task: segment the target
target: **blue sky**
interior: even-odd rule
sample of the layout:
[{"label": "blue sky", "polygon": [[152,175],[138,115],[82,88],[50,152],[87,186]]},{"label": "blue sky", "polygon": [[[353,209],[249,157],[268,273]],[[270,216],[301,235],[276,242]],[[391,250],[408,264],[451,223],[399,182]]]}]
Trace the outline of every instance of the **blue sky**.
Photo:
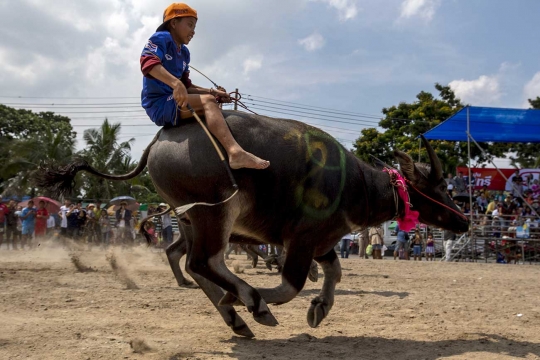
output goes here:
[{"label": "blue sky", "polygon": [[[510,1],[494,0],[272,0],[237,0],[221,1],[199,0],[188,3],[200,13],[196,34],[189,47],[192,54],[192,64],[229,90],[239,88],[241,92],[267,98],[343,111],[380,116],[382,108],[413,100],[419,91],[434,91],[434,82],[449,84],[466,104],[525,108],[527,98],[540,96],[540,50],[538,46],[540,2],[533,0]],[[0,74],[1,96],[22,96],[21,100],[1,97],[0,102],[33,104],[50,103],[90,104],[119,103],[131,105],[74,110],[26,105],[13,105],[38,110],[51,110],[70,115],[80,138],[87,125],[99,125],[105,116],[124,124],[123,138],[136,137],[132,154],[137,159],[158,128],[151,125],[137,105],[141,87],[139,54],[146,40],[160,23],[161,15],[169,0],[0,0],[1,23],[0,56],[4,69]],[[339,123],[305,118],[306,122],[319,125],[349,147],[364,125]],[[192,72],[194,82],[202,86],[212,86],[206,80]],[[366,123],[375,125],[376,119],[358,118]]]}]

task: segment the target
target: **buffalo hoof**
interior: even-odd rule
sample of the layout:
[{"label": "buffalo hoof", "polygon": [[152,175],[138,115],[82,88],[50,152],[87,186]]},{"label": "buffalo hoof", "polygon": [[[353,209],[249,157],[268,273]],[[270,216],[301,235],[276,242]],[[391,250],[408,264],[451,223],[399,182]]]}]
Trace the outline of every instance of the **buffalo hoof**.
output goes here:
[{"label": "buffalo hoof", "polygon": [[240,306],[244,305],[241,300],[239,300],[236,296],[229,292],[227,292],[222,298],[218,304],[220,306],[225,306],[229,305],[236,306]]},{"label": "buffalo hoof", "polygon": [[198,285],[191,281],[186,279],[184,279],[183,282],[180,282],[178,283],[179,287],[195,289],[199,288]]},{"label": "buffalo hoof", "polygon": [[320,297],[317,297],[312,300],[311,305],[308,311],[307,318],[308,325],[313,328],[317,327],[327,315],[329,310],[329,306],[324,299]]},{"label": "buffalo hoof", "polygon": [[242,324],[242,325],[231,327],[231,328],[235,334],[241,336],[249,338],[252,338],[256,336],[253,333],[245,323]]},{"label": "buffalo hoof", "polygon": [[269,310],[267,311],[261,311],[257,314],[255,315],[254,313],[253,317],[255,321],[262,325],[269,326],[273,327],[278,325],[279,324],[276,318],[272,315],[270,311]]},{"label": "buffalo hoof", "polygon": [[316,263],[314,262],[313,261],[308,274],[308,277],[311,282],[317,282],[318,280],[318,267]]}]

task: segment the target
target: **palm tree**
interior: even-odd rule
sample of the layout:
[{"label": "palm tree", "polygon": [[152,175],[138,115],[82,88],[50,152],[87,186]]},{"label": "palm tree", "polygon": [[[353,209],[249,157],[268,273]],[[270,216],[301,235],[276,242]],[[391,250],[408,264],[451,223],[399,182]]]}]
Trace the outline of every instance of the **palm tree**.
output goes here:
[{"label": "palm tree", "polygon": [[[88,129],[84,131],[83,138],[87,147],[78,154],[89,162],[99,171],[111,173],[120,172],[124,167],[124,163],[128,157],[130,159],[131,144],[136,140],[132,138],[127,141],[123,142],[118,141],[121,128],[121,123],[110,124],[107,118],[99,129]],[[114,197],[117,193],[113,184],[102,179],[97,179],[94,177],[84,176],[84,183],[83,188],[86,198],[107,199]]]}]

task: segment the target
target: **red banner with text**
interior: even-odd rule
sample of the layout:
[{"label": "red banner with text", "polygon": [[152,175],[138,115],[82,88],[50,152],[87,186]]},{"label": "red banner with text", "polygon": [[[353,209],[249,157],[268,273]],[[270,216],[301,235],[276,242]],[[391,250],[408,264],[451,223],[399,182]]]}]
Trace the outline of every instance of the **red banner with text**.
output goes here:
[{"label": "red banner with text", "polygon": [[[472,177],[473,177],[475,185],[475,189],[480,189],[486,184],[489,190],[505,190],[506,186],[506,181],[504,177],[494,168],[471,168]],[[516,169],[499,169],[507,178],[511,178],[514,173],[515,173]],[[463,172],[464,177],[468,177],[468,168],[464,167],[458,167],[456,172]]]}]

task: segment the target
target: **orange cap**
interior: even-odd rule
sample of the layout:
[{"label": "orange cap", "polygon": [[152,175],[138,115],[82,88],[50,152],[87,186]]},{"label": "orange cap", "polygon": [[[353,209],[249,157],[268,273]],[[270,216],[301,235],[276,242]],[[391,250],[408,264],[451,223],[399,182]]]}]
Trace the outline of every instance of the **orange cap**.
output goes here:
[{"label": "orange cap", "polygon": [[197,18],[197,12],[185,3],[173,3],[166,8],[163,15],[163,22],[156,30],[156,32],[163,31],[167,30],[167,26],[168,22],[174,18],[183,17],[193,17]]}]

